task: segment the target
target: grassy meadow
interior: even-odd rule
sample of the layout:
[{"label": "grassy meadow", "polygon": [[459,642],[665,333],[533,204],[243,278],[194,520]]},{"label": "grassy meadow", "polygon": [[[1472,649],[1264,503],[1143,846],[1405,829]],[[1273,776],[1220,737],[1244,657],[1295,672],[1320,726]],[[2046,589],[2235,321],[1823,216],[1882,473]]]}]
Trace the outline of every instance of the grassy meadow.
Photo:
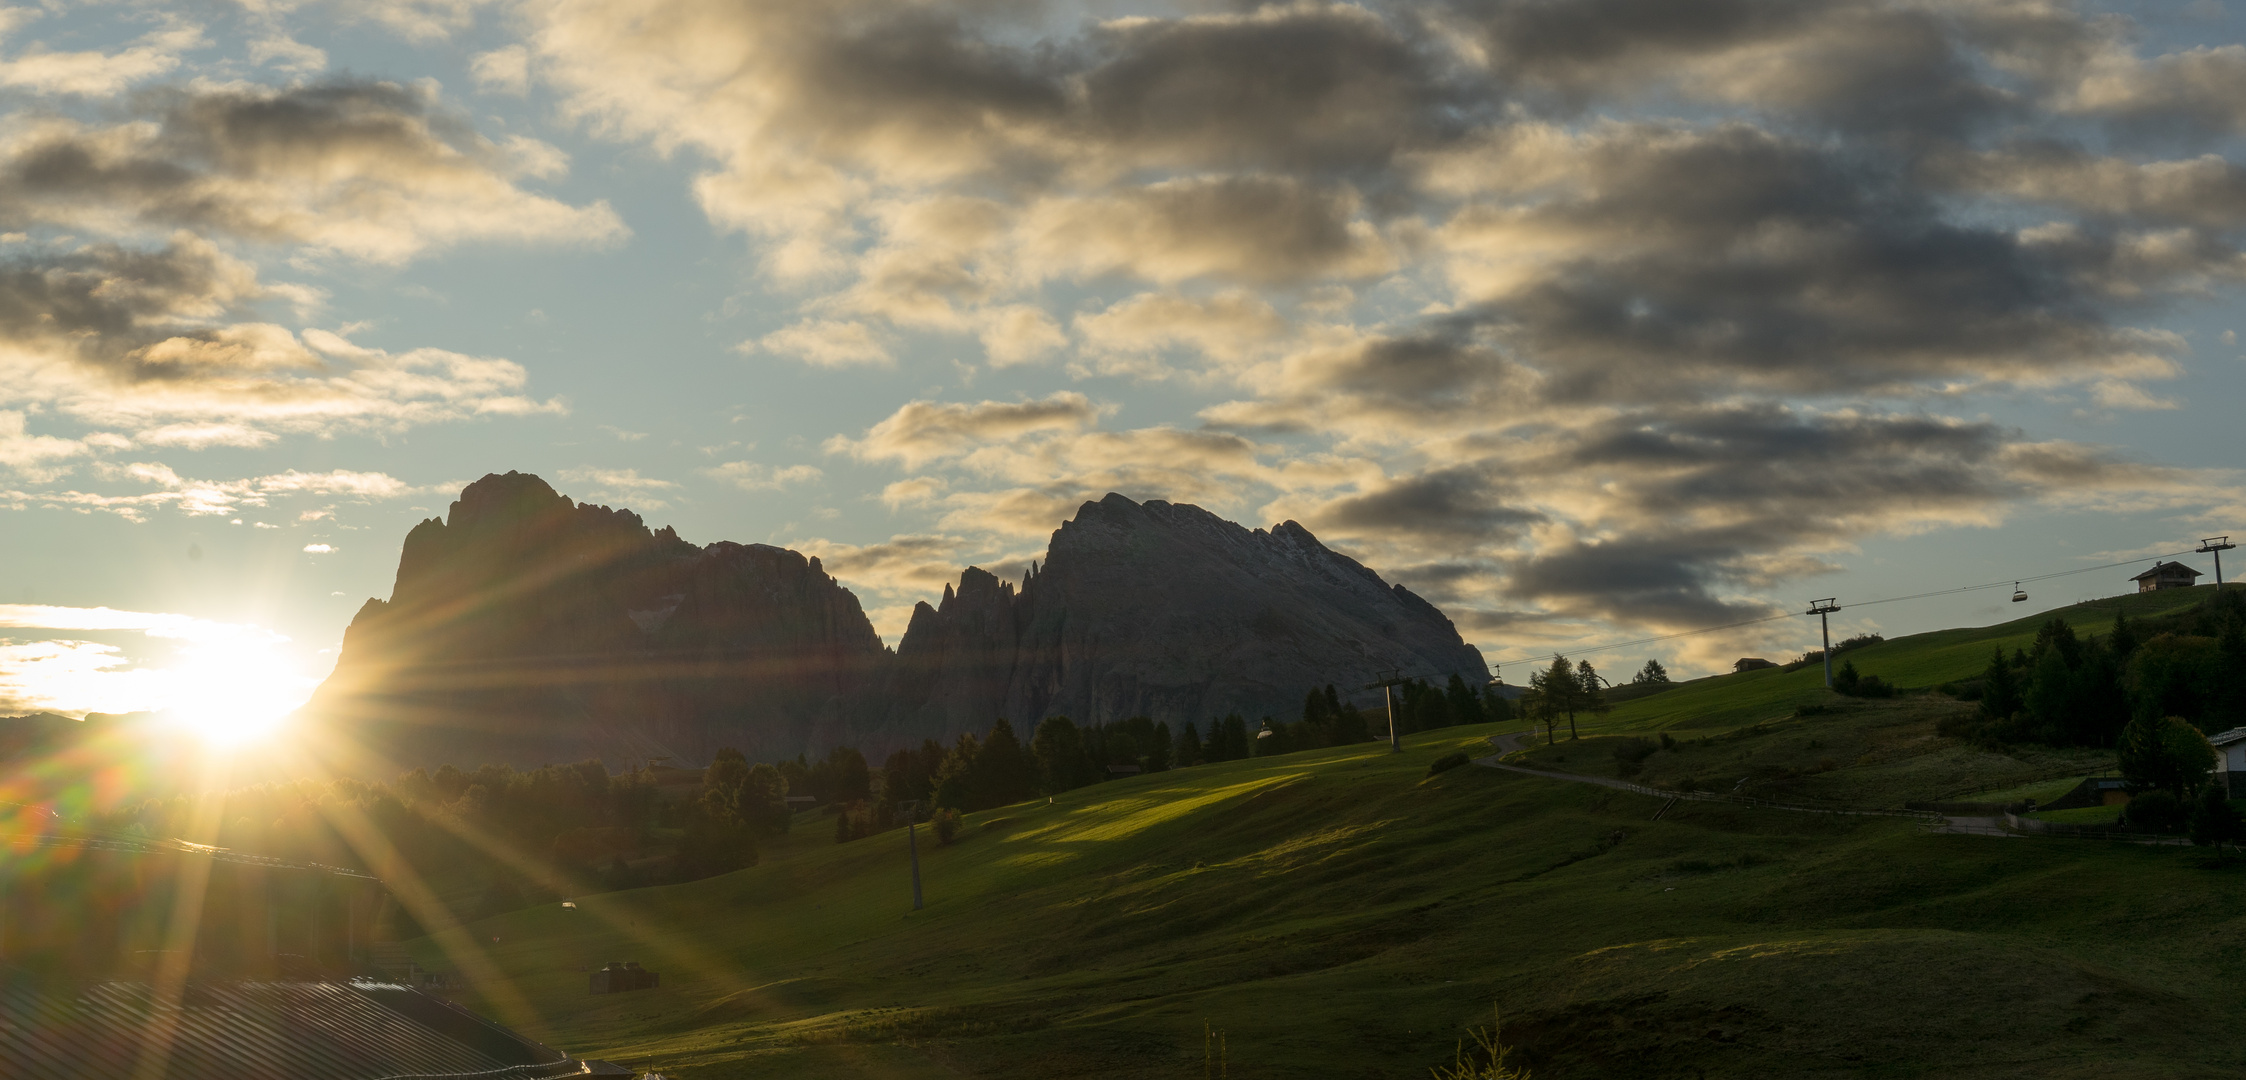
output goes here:
[{"label": "grassy meadow", "polygon": [[[2228,1077],[2246,1070],[2246,861],[2188,848],[1933,834],[1912,821],[1681,802],[1653,822],[1664,799],[1471,765],[1428,776],[1428,764],[1453,749],[1487,754],[1491,725],[1418,734],[1400,756],[1378,743],[1137,776],[969,817],[952,846],[919,832],[927,908],[912,912],[904,832],[834,845],[830,819],[809,813],[751,869],[699,882],[577,898],[578,910],[540,905],[469,926],[505,983],[470,990],[463,1001],[558,1047],[680,1077],[1201,1077],[1208,1030],[1221,1033],[1226,1077],[1422,1078],[1495,1009],[1537,1079],[1825,1076],[2029,1078]],[[1989,753],[1935,736],[1934,723],[1959,704],[1934,694],[1858,703],[1798,689],[1808,670],[1709,679],[1615,709],[1585,740],[1530,749],[1515,759],[1554,770],[1616,775],[1612,747],[1633,731],[1672,733],[1676,745],[1645,760],[1639,780],[1747,790],[1812,803],[1884,806],[1982,792],[2052,793],[2111,763],[2092,752]],[[2007,626],[1898,640],[1853,654],[1861,669],[1917,686],[1975,674],[1992,641],[2024,640],[2043,616]],[[593,998],[585,972],[611,960],[635,960],[663,974],[660,990]],[[410,943],[431,967],[454,966],[427,940]]]}]

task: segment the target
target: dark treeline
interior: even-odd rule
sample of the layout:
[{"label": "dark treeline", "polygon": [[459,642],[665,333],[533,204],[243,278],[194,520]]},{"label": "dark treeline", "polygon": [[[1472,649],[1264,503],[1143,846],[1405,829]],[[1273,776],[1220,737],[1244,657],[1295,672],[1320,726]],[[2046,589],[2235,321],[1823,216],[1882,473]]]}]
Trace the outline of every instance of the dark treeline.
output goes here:
[{"label": "dark treeline", "polygon": [[[1111,724],[1080,725],[1063,716],[1042,720],[1025,745],[1009,721],[1000,718],[983,737],[963,733],[948,747],[929,739],[916,749],[896,751],[884,762],[879,798],[841,809],[836,838],[847,841],[903,823],[903,806],[971,812],[1067,791],[1119,777],[1240,759],[1361,743],[1387,736],[1387,713],[1378,707],[1370,717],[1330,685],[1307,692],[1301,718],[1289,723],[1268,716],[1253,724],[1237,712],[1202,724],[1157,722],[1142,716]],[[1396,723],[1400,734],[1510,718],[1509,702],[1484,688],[1472,688],[1454,674],[1443,687],[1419,679],[1396,686]]]},{"label": "dark treeline", "polygon": [[2153,724],[2167,717],[2179,717],[2207,734],[2246,724],[2246,593],[2227,589],[2192,610],[2140,623],[2118,613],[2107,634],[2085,636],[2061,619],[2051,619],[2040,628],[2031,647],[2007,653],[1996,649],[1978,685],[1962,688],[1967,697],[1979,696],[1980,708],[1975,716],[1945,723],[1945,733],[1996,743],[2038,743],[2059,746],[2116,747],[2130,723]]}]

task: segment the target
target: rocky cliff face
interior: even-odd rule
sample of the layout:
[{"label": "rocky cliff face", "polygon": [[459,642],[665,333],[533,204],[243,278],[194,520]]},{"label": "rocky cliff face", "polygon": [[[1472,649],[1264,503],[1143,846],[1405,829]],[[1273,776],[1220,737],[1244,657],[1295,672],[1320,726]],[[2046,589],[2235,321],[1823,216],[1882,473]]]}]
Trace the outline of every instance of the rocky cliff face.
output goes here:
[{"label": "rocky cliff face", "polygon": [[1000,715],[1025,726],[1052,714],[1098,723],[1142,714],[1165,720],[1294,714],[1309,686],[1362,684],[1380,670],[1486,680],[1484,661],[1434,606],[1323,545],[1293,521],[1254,532],[1195,507],[1107,496],[1053,533],[1047,559],[1019,588],[971,566],[938,605],[919,604],[895,653],[884,647],[855,598],[811,558],[767,545],[691,544],[627,511],[572,503],[534,476],[509,472],[470,484],[445,519],[426,520],[408,534],[391,599],[368,601],[347,631],[337,669],[307,709],[387,765],[501,762],[530,765],[596,756],[615,762],[663,754],[698,762],[722,745],[768,760],[849,742],[871,752],[986,727]]},{"label": "rocky cliff face", "polygon": [[466,488],[446,519],[426,520],[408,534],[391,600],[369,600],[348,628],[336,670],[308,708],[381,757],[400,764],[506,762],[531,765],[594,756],[616,761],[663,754],[700,761],[720,745],[763,756],[792,756],[822,728],[839,732],[846,701],[886,677],[891,657],[858,604],[814,559],[771,546],[718,543],[699,549],[667,529],[652,532],[631,512],[571,503],[533,475],[489,475]]},{"label": "rocky cliff face", "polygon": [[1020,722],[1059,714],[1090,723],[1138,716],[1199,722],[1231,712],[1289,718],[1299,711],[1306,689],[1327,683],[1360,686],[1387,668],[1441,680],[1454,672],[1476,684],[1489,678],[1483,658],[1433,605],[1325,546],[1294,521],[1253,532],[1193,506],[1110,496],[1084,506],[1053,535],[1044,564],[1034,569],[1019,591],[972,567],[938,607],[919,605],[898,650],[901,669],[892,685],[890,723],[897,731],[980,728],[999,715]]}]

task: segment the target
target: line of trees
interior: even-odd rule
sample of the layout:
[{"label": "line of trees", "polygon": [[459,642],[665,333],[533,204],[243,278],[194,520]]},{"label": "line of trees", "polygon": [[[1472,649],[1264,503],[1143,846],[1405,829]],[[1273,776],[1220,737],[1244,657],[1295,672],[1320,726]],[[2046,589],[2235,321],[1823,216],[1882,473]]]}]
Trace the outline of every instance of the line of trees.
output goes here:
[{"label": "line of trees", "polygon": [[2246,595],[2225,591],[2178,629],[2148,634],[2119,612],[2108,634],[2081,636],[2064,619],[2053,618],[2041,626],[2030,648],[1994,652],[1980,682],[1978,715],[1945,731],[1989,742],[2114,747],[2128,723],[2178,716],[2205,734],[2246,724]]}]

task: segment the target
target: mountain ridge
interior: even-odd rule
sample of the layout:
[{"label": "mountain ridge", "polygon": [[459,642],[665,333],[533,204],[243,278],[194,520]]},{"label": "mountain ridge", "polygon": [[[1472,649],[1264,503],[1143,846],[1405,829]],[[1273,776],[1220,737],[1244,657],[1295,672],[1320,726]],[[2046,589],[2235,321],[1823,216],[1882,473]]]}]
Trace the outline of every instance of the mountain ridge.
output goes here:
[{"label": "mountain ridge", "polygon": [[1434,605],[1323,544],[1293,520],[1254,531],[1195,506],[1111,495],[1084,503],[1018,585],[971,565],[935,604],[918,603],[895,650],[882,643],[856,597],[814,558],[782,547],[721,541],[698,547],[626,510],[573,502],[532,474],[508,472],[470,483],[445,517],[423,520],[405,538],[391,598],[370,598],[349,626],[337,666],[307,709],[390,763],[402,765],[670,757],[699,761],[722,745],[770,760],[848,743],[873,751],[984,730],[1001,716],[1025,728],[1052,714],[1098,723],[1135,715],[1200,722],[1232,712],[1289,717],[1312,685],[1357,683],[1390,667],[1487,680],[1487,665]]}]

